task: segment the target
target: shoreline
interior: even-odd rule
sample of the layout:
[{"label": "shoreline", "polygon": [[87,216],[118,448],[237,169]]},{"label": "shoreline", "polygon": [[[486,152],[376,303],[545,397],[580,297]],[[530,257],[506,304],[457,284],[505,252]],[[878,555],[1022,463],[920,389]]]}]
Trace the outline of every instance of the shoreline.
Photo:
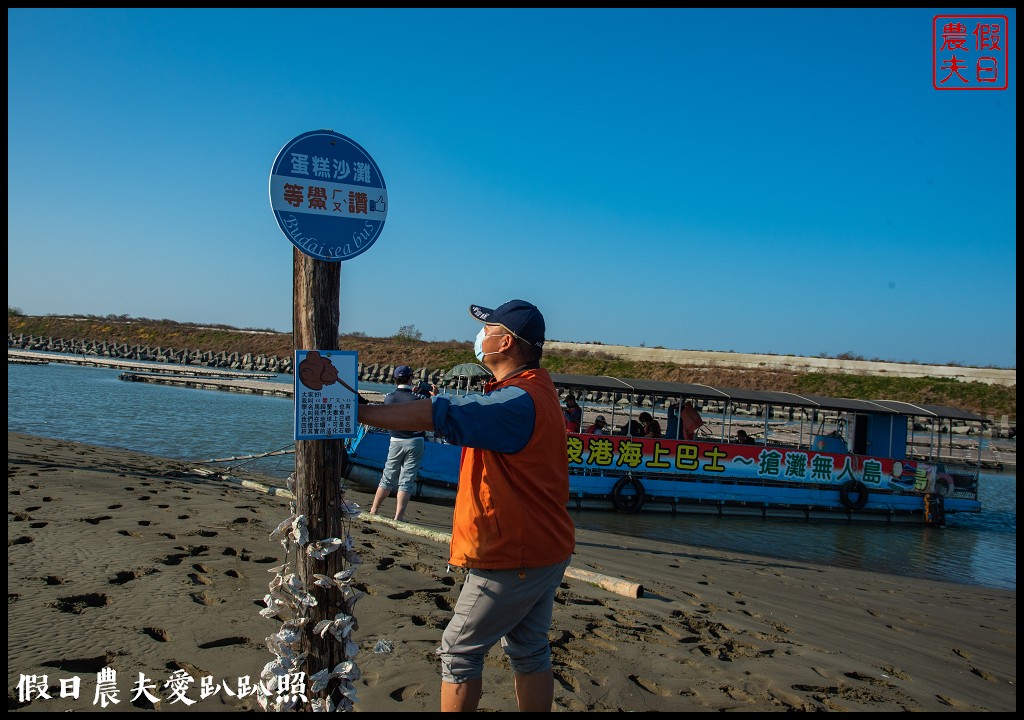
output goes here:
[{"label": "shoreline", "polygon": [[[38,351],[8,348],[8,362],[43,363],[49,361],[73,365],[84,365],[123,370],[121,379],[193,389],[215,390],[291,398],[295,394],[292,385],[268,380],[265,373],[235,371],[186,365],[148,363],[95,356],[70,356]],[[939,435],[940,447],[947,438],[950,455],[944,460],[974,462],[976,457],[980,457],[980,469],[992,472],[1016,472],[1015,439],[1002,438],[1003,430],[997,430],[994,426],[980,435],[972,434],[965,428],[952,426],[949,435]],[[584,407],[584,425],[593,422],[597,415],[613,413],[615,408],[606,402],[589,402]],[[763,422],[752,417],[746,423],[741,412],[732,426],[758,431],[763,427]],[[780,431],[776,441],[791,442],[796,438],[795,431]],[[360,390],[362,394],[374,402],[381,401],[383,393],[370,390]],[[650,411],[664,423],[668,416],[664,409],[655,408]],[[912,459],[925,460],[928,454],[917,453]],[[926,448],[930,441],[918,441],[913,445]],[[720,427],[712,433],[717,434],[721,431]],[[708,428],[714,428],[714,423],[709,423]],[[979,443],[982,447],[979,455]]]},{"label": "shoreline", "polygon": [[[558,592],[552,634],[556,711],[1012,711],[1016,709],[1016,592],[882,575],[578,530],[574,568],[643,585],[642,597],[629,597],[568,576]],[[197,677],[190,696],[198,699],[199,675],[254,676],[272,657],[263,642],[279,625],[258,615],[270,576],[265,571],[280,561],[282,547],[268,535],[287,514],[286,500],[197,472],[196,463],[9,432],[8,483],[8,710],[91,710],[96,673],[106,663],[118,671],[122,702],[105,710],[139,710],[129,700],[132,681],[143,671],[151,680],[181,668]],[[363,596],[356,605],[359,711],[437,711],[439,673],[433,653],[457,592],[457,575],[445,573],[447,546],[395,526],[356,518],[350,528],[363,561],[355,574]],[[497,648],[488,658],[481,710],[515,710],[511,673]],[[406,517],[411,524],[439,534],[450,532],[450,507],[411,502]],[[164,697],[160,710],[243,711],[254,703],[217,694],[186,708]],[[17,702],[20,675],[48,675],[52,698]],[[60,699],[58,677],[82,676],[82,698]],[[346,499],[368,508],[370,494],[349,488]],[[234,479],[266,484],[267,477],[235,473]],[[393,643],[390,653],[372,652],[380,639]]]}]

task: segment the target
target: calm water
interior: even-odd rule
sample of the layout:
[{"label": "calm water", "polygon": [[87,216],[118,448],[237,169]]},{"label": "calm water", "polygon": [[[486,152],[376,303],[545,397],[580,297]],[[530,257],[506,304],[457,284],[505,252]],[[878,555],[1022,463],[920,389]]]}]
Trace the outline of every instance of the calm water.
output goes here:
[{"label": "calm water", "polygon": [[[659,540],[800,561],[997,588],[1016,590],[1016,476],[986,473],[981,480],[982,514],[948,516],[945,528],[916,525],[791,520],[653,513],[633,515],[593,511],[573,513],[578,527],[613,532],[633,539],[646,537]],[[293,446],[293,408],[291,399],[119,381],[119,371],[51,363],[47,365],[8,364],[8,427],[13,431],[195,461],[261,453]],[[245,468],[283,478],[294,468],[292,454],[248,462]],[[382,386],[361,384],[361,389],[387,389]],[[292,383],[292,376],[279,376],[278,381]]]}]

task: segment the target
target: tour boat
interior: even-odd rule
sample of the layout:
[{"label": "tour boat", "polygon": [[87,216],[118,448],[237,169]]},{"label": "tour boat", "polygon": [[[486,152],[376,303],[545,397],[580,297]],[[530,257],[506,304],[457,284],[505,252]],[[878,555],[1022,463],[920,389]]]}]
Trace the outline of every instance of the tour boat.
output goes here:
[{"label": "tour boat", "polygon": [[[662,437],[566,432],[570,508],[635,512],[659,511],[884,521],[908,520],[941,526],[949,513],[980,513],[978,486],[982,463],[981,442],[965,443],[962,436],[981,438],[986,419],[961,409],[888,400],[847,399],[670,382],[552,373],[559,395],[574,394],[584,411],[584,428],[599,414],[607,418],[607,432],[628,432],[629,421],[645,410],[661,422]],[[457,488],[461,447],[428,437],[414,497],[454,498]],[[357,436],[346,442],[352,468],[348,479],[371,487],[377,485],[388,452],[389,434],[360,424]],[[747,435],[745,443],[736,439],[740,429]]]}]

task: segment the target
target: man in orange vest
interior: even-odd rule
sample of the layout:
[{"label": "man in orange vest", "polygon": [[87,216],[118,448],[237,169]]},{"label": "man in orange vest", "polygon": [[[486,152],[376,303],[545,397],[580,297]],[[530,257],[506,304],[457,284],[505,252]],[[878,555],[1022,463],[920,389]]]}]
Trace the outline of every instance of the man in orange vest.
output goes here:
[{"label": "man in orange vest", "polygon": [[544,318],[535,305],[514,299],[494,309],[471,304],[470,315],[483,324],[474,343],[476,356],[495,376],[480,395],[455,396],[443,395],[398,405],[359,405],[359,421],[385,429],[430,430],[450,443],[463,446],[449,563],[468,572],[450,623],[446,626],[439,651],[442,672],[441,711],[476,711],[481,696],[484,661],[488,650],[499,641],[514,671],[517,703],[520,711],[551,711],[554,689],[548,635],[552,620],[554,597],[574,550],[574,525],[567,510],[569,490],[565,421],[558,396],[548,372],[539,366],[546,332]]}]

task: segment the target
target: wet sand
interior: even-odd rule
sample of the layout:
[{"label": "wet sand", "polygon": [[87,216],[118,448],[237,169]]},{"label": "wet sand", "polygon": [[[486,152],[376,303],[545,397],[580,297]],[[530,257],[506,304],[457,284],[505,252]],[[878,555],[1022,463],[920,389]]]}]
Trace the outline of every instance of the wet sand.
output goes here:
[{"label": "wet sand", "polygon": [[[552,633],[556,711],[1014,711],[1016,707],[1016,593],[854,571],[578,530],[576,556],[557,596]],[[239,698],[221,690],[201,699],[203,677],[237,692],[240,677],[255,681],[272,656],[264,642],[281,624],[258,614],[283,550],[269,535],[288,514],[286,499],[253,489],[280,483],[256,475],[208,476],[193,463],[9,432],[8,513],[8,709],[20,711],[244,711],[256,708],[253,697]],[[355,518],[351,531],[363,563],[356,568],[356,585],[364,594],[355,605],[358,679],[356,711],[436,711],[439,704],[437,646],[459,590],[458,575],[447,573],[444,535],[450,531],[450,507],[412,502],[404,525]],[[488,659],[481,710],[515,711],[511,674],[499,648]],[[119,703],[102,707],[95,699],[97,675],[105,666],[115,669]],[[589,573],[644,590],[638,598],[580,579]],[[157,702],[130,699],[140,673],[155,684]],[[174,675],[193,678],[185,693],[192,706],[162,687]],[[61,680],[80,678],[79,698],[61,697]],[[368,508],[370,495],[351,488],[346,499]]]}]

